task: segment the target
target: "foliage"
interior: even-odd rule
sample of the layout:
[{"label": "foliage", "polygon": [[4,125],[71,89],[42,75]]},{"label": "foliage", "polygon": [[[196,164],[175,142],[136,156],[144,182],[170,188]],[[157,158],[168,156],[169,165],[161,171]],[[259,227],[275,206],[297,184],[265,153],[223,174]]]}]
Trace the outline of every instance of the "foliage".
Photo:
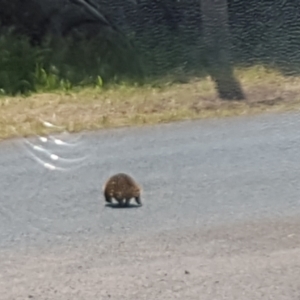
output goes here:
[{"label": "foliage", "polygon": [[139,69],[136,67],[137,63],[134,57],[129,60],[130,50],[114,46],[112,41],[101,39],[96,39],[92,41],[68,39],[67,40],[57,39],[48,39],[40,46],[32,46],[25,37],[16,36],[8,31],[0,36],[0,88],[2,94],[15,95],[19,93],[26,94],[33,92],[49,91],[58,89],[68,90],[76,86],[102,86],[108,83],[121,81],[125,78],[132,79],[140,78]]},{"label": "foliage", "polygon": [[[198,77],[209,74],[201,34],[201,22],[194,20],[195,14],[201,15],[200,10],[191,15],[191,8],[186,11],[189,1],[179,4],[183,5],[178,12],[178,26],[173,27],[167,26],[166,21],[146,23],[147,17],[142,16],[135,22],[139,23],[126,31],[128,37],[126,41],[112,31],[100,32],[98,36],[88,40],[80,38],[47,40],[40,46],[32,46],[26,38],[17,37],[10,32],[1,32],[0,39],[0,93],[9,95],[24,94],[35,92],[57,90],[68,90],[80,87],[96,86],[102,89],[113,84],[127,83],[140,84],[152,82],[159,85],[163,78],[174,78],[171,80],[186,82],[188,73]],[[231,32],[233,57],[235,65],[251,66],[257,64],[275,67],[282,72],[294,75],[300,73],[300,56],[298,51],[300,44],[299,34],[300,23],[296,17],[300,11],[296,2],[291,0],[274,2],[253,0],[249,1],[229,0],[229,23]],[[158,11],[150,9],[149,14],[159,17]],[[184,12],[189,14],[184,18]],[[145,23],[140,24],[143,19]]]}]

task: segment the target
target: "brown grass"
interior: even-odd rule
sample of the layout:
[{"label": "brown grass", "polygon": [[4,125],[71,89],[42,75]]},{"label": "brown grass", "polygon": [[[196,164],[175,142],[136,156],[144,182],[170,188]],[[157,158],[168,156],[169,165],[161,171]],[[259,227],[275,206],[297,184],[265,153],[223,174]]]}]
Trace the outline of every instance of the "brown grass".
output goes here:
[{"label": "brown grass", "polygon": [[[27,136],[33,134],[44,134],[54,131],[45,128],[40,121],[42,119],[60,126],[71,132],[77,132],[83,130],[93,130],[102,128],[161,123],[189,119],[216,117],[251,114],[269,111],[280,111],[300,108],[300,77],[285,77],[274,71],[269,71],[260,67],[235,71],[240,81],[247,97],[246,101],[238,102],[221,100],[217,97],[213,84],[209,78],[190,81],[186,83],[174,83],[166,81],[157,89],[150,85],[143,87],[130,87],[126,85],[107,90],[88,89],[70,93],[51,93],[37,94],[27,97],[0,97],[0,139],[18,136]],[[56,132],[61,130],[55,128]]]}]

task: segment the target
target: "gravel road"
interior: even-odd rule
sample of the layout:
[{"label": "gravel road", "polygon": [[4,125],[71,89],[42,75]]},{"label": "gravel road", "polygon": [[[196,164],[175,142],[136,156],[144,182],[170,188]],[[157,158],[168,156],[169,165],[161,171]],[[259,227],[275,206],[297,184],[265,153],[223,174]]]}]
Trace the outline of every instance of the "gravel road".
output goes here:
[{"label": "gravel road", "polygon": [[[69,160],[86,157],[80,162],[59,160],[54,163],[66,171],[49,171],[31,157],[28,144],[22,139],[2,142],[0,148],[0,177],[1,195],[0,220],[0,299],[53,299],[57,300],[78,299],[239,299],[288,299],[300,299],[300,191],[299,187],[300,169],[300,114],[290,113],[178,123],[140,128],[110,130],[59,137],[69,143],[78,137],[74,146],[41,144],[53,153]],[[105,206],[101,191],[103,182],[115,172],[129,172],[143,187],[143,206],[120,209]],[[37,145],[38,138],[29,140]],[[47,156],[40,152],[40,159]]]}]

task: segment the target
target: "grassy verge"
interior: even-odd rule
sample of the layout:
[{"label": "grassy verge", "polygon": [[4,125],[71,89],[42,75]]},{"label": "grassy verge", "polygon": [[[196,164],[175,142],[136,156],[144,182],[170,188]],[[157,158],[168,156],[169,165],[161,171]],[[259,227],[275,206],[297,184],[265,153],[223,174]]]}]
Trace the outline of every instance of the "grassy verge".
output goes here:
[{"label": "grassy verge", "polygon": [[181,120],[251,114],[269,111],[280,111],[300,108],[300,77],[285,77],[273,70],[268,70],[262,67],[253,67],[245,69],[236,69],[236,74],[240,81],[247,96],[247,100],[243,102],[222,101],[217,97],[213,84],[209,78],[187,80],[183,83],[173,78],[166,78],[164,82],[154,83],[137,87],[124,84],[107,88],[89,88],[60,92],[39,93],[28,96],[0,96],[0,139],[37,134],[46,134],[58,130],[45,128],[40,121],[41,119],[61,126],[71,132],[104,128],[136,125],[162,123]]}]

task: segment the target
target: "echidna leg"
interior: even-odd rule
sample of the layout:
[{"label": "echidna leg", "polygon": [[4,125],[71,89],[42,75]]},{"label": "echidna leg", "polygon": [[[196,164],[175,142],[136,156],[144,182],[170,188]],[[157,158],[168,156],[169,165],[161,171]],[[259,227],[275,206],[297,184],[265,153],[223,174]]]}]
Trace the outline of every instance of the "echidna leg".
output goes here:
[{"label": "echidna leg", "polygon": [[107,194],[105,194],[105,201],[109,203],[112,203],[112,201],[111,197]]},{"label": "echidna leg", "polygon": [[141,200],[140,196],[136,197],[135,196],[135,200],[137,204],[141,205]]},{"label": "echidna leg", "polygon": [[119,204],[119,206],[123,206],[124,202],[123,204],[123,199],[119,199],[117,200]]},{"label": "echidna leg", "polygon": [[126,199],[125,205],[128,206],[129,206],[130,202],[131,199],[129,198],[130,199]]}]

